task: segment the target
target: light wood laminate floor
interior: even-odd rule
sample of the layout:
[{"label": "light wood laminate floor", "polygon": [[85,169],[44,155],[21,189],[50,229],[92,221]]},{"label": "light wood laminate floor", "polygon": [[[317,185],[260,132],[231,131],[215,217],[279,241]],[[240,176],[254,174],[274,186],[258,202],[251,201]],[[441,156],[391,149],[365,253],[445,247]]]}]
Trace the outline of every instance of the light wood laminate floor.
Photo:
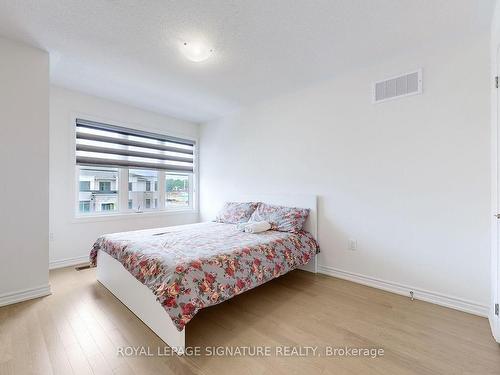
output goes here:
[{"label": "light wood laminate floor", "polygon": [[[95,280],[95,270],[76,271],[71,267],[50,272],[50,278],[53,294],[47,297],[0,308],[0,374],[283,374],[500,374],[500,347],[492,338],[487,319],[422,302],[330,277],[295,271],[224,303],[201,311],[188,326],[187,346],[317,346],[320,353],[326,346],[347,347],[384,348],[384,356],[378,358],[342,357],[285,357],[281,356],[259,357],[168,357],[156,355],[163,352],[165,344],[108,291]],[[146,346],[153,356],[118,356],[118,348]]]}]

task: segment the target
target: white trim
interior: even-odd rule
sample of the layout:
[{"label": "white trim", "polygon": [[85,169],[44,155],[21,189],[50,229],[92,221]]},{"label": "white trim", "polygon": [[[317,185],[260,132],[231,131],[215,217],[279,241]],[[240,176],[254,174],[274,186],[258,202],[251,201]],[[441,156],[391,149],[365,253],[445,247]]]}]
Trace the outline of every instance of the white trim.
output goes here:
[{"label": "white trim", "polygon": [[493,314],[495,313],[491,313],[488,318],[489,318],[490,327],[492,332],[492,334],[496,342],[500,343],[500,332],[498,332],[495,322],[495,320],[498,318]]},{"label": "white trim", "polygon": [[[118,213],[122,213],[128,211],[128,204],[129,192],[128,188],[129,182],[129,168],[118,168]],[[77,211],[76,212],[75,217],[84,216]],[[78,177],[77,181],[80,179]]]},{"label": "white trim", "polygon": [[401,284],[359,274],[341,270],[333,267],[323,265],[319,265],[319,273],[350,281],[405,296],[410,296],[410,291],[414,291],[414,298],[420,300],[480,316],[484,317],[488,317],[489,313],[489,307],[481,304],[456,297],[444,295],[439,293],[425,290]]},{"label": "white trim", "polygon": [[70,258],[55,260],[49,262],[49,270],[50,270],[67,267],[81,264],[90,262],[89,261],[89,256],[87,253],[87,255]]},{"label": "white trim", "polygon": [[49,284],[37,287],[23,290],[15,292],[6,293],[0,296],[0,307],[32,299],[46,296],[51,294],[51,290]]},{"label": "white trim", "polygon": [[70,223],[83,223],[92,222],[109,221],[113,221],[125,219],[135,219],[140,218],[144,216],[148,217],[161,216],[185,215],[194,214],[200,214],[196,209],[179,209],[175,210],[170,208],[169,210],[156,210],[139,212],[131,211],[122,213],[104,214],[81,215],[72,218]]},{"label": "white trim", "polygon": [[[495,77],[500,75],[500,69],[499,71],[500,61],[499,57],[500,51],[500,44],[494,42],[491,49],[491,84],[491,151],[490,163],[491,185],[491,238],[490,261],[490,301],[492,308],[490,309],[489,320],[493,336],[496,341],[500,343],[500,318],[494,314],[494,306],[500,299],[500,277],[498,270],[500,266],[499,251],[499,238],[498,227],[499,223],[495,215],[500,212],[498,192],[499,190],[499,178],[498,174],[499,162],[499,103],[498,90],[495,85]],[[494,24],[497,16],[498,11],[495,11]]]},{"label": "white trim", "polygon": [[157,210],[166,210],[166,174],[164,170],[159,170],[158,173],[158,205]]}]

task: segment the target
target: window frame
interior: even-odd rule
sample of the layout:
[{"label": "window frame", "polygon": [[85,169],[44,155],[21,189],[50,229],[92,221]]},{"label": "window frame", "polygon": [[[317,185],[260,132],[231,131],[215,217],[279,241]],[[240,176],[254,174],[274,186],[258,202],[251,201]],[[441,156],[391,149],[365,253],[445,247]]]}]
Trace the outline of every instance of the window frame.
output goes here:
[{"label": "window frame", "polygon": [[[113,220],[124,218],[133,218],[139,215],[147,216],[189,214],[198,214],[199,191],[198,193],[199,177],[198,169],[199,161],[199,141],[197,137],[177,133],[140,125],[127,123],[126,121],[113,121],[80,113],[72,113],[71,118],[71,159],[74,170],[73,196],[74,202],[71,206],[73,222],[90,221]],[[118,173],[118,181],[117,185],[118,195],[118,208],[114,211],[91,212],[87,213],[79,211],[79,188],[80,166],[76,164],[76,118],[84,118],[88,120],[107,123],[111,125],[121,126],[139,130],[167,135],[191,140],[195,142],[193,157],[193,173],[171,172],[163,170],[157,170],[158,174],[158,207],[141,211],[132,210],[128,209],[128,172],[129,168],[126,168],[117,167]],[[174,208],[166,206],[166,174],[181,174],[189,176],[190,186],[189,192],[190,196],[190,203],[189,207],[178,207]],[[139,168],[130,168],[131,169],[141,169]]]}]

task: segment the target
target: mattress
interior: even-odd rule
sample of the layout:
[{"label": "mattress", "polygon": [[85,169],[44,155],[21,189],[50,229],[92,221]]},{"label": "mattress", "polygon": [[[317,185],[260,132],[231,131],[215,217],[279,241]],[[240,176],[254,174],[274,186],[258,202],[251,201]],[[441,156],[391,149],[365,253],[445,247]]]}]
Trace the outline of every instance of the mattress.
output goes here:
[{"label": "mattress", "polygon": [[255,234],[246,233],[238,230],[235,225],[221,223],[210,222],[103,235],[97,239],[90,254],[90,261],[95,267],[98,251],[104,251],[118,261],[138,280],[149,288],[166,311],[179,331],[204,307],[215,305],[308,263],[320,249],[312,234],[304,231],[297,233],[271,231]]}]

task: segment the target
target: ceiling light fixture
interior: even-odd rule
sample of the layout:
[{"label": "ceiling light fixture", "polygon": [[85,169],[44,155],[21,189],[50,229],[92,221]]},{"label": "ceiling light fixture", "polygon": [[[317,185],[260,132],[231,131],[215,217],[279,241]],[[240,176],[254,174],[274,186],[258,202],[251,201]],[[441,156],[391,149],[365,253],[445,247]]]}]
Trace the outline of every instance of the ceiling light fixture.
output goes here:
[{"label": "ceiling light fixture", "polygon": [[207,60],[214,53],[213,48],[209,47],[201,42],[184,42],[181,49],[182,52],[187,59],[193,62],[201,62]]}]

